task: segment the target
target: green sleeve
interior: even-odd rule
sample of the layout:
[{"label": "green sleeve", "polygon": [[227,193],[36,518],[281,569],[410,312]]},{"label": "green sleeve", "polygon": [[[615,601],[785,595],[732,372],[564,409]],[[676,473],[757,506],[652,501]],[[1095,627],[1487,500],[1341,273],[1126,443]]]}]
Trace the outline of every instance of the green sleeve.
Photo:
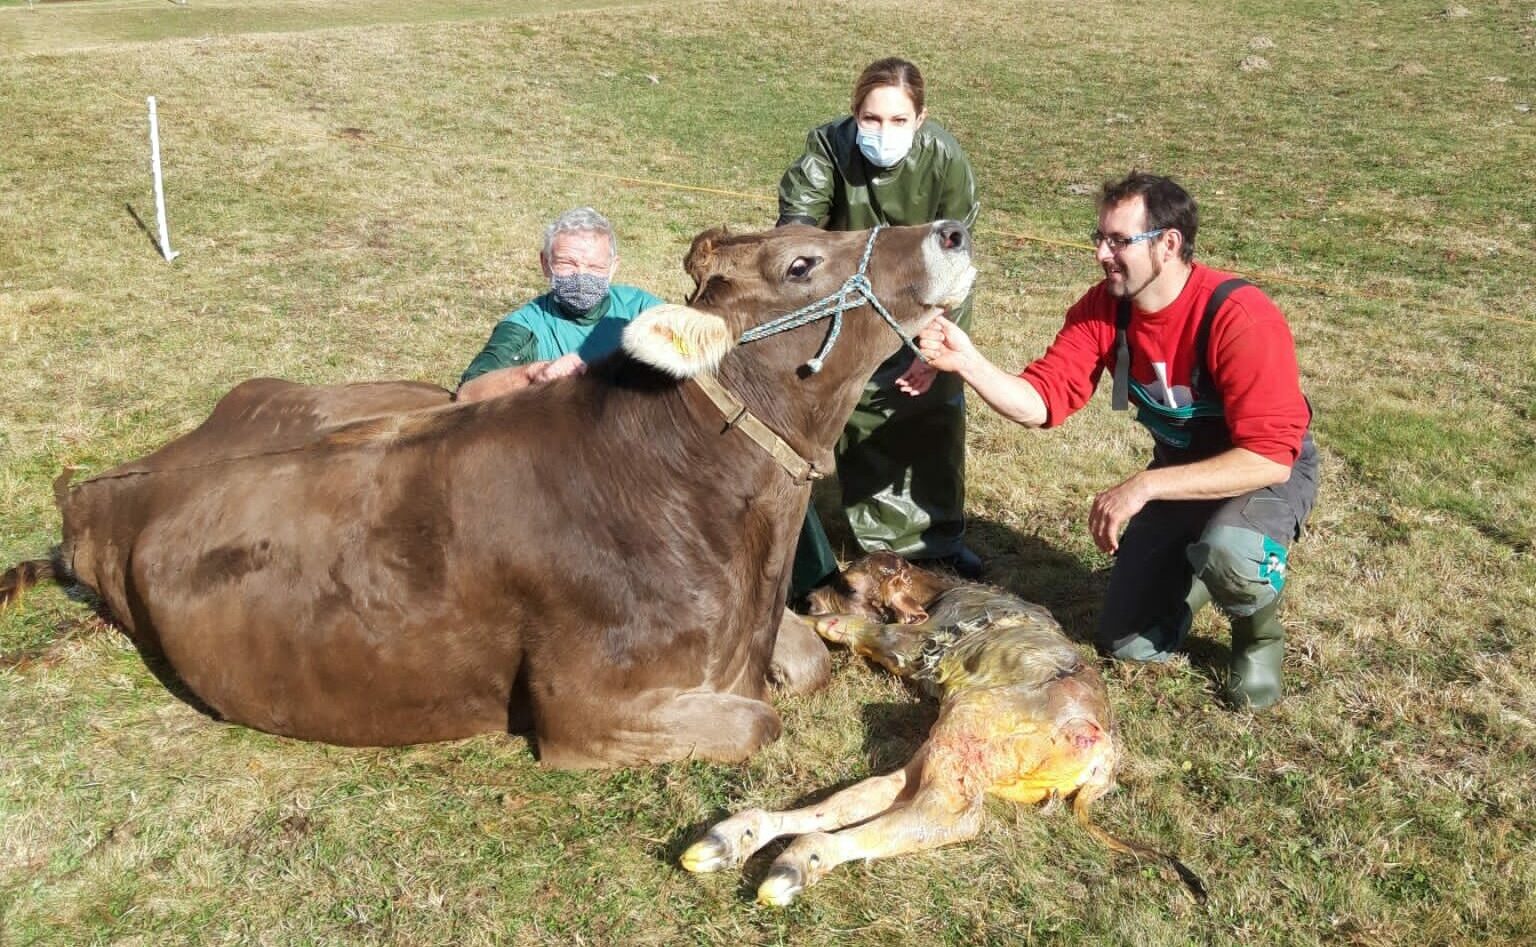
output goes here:
[{"label": "green sleeve", "polygon": [[489,339],[483,349],[471,362],[461,377],[460,385],[488,372],[509,366],[525,364],[536,360],[536,343],[533,333],[523,325],[501,320],[493,329]]},{"label": "green sleeve", "polygon": [[975,180],[969,161],[963,153],[957,153],[946,164],[937,219],[947,219],[960,220],[969,227],[974,226],[980,207],[976,194]]},{"label": "green sleeve", "polygon": [[779,225],[794,222],[810,223],[819,227],[829,218],[835,183],[836,168],[819,133],[820,129],[813,129],[808,135],[805,153],[787,169],[782,178],[778,188]]}]

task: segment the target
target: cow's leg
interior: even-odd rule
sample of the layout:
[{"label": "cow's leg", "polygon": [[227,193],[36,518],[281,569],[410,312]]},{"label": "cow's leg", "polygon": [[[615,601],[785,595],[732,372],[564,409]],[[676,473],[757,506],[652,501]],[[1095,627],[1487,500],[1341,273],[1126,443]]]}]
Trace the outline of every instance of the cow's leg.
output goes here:
[{"label": "cow's leg", "polygon": [[834,833],[816,832],[797,837],[776,859],[758,890],[757,901],[764,905],[786,906],[838,864],[859,859],[868,860],[933,848],[973,838],[979,830],[983,814],[982,793],[965,794],[958,781],[943,779],[921,786],[909,802],[860,825]]},{"label": "cow's leg", "polygon": [[702,873],[738,867],[765,845],[782,836],[826,831],[867,819],[903,802],[909,787],[916,787],[925,754],[921,751],[904,769],[864,780],[829,797],[819,803],[793,810],[774,812],[757,809],[743,811],[713,826],[705,836],[687,849],[681,857],[682,866],[691,872]]},{"label": "cow's leg", "polygon": [[769,671],[770,680],[791,694],[804,695],[819,691],[829,683],[831,675],[830,653],[810,622],[786,608],[780,622]]},{"label": "cow's leg", "polygon": [[777,712],[763,701],[737,695],[708,692],[690,692],[664,697],[647,696],[627,702],[609,703],[587,716],[588,726],[580,731],[574,725],[572,707],[557,708],[554,720],[540,706],[535,709],[540,763],[555,768],[595,768],[656,763],[692,758],[734,763],[746,759],[762,746],[777,739],[782,728]]}]

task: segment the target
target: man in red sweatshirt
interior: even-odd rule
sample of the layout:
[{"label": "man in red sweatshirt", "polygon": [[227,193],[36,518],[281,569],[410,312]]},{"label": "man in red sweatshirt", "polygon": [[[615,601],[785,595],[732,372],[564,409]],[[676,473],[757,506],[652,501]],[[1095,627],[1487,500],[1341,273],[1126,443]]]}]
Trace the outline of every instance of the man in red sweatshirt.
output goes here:
[{"label": "man in red sweatshirt", "polygon": [[1096,634],[1098,647],[1117,658],[1157,662],[1182,645],[1196,611],[1212,600],[1232,621],[1232,655],[1225,693],[1238,706],[1265,708],[1280,698],[1284,630],[1276,615],[1286,578],[1287,549],[1297,537],[1316,496],[1318,461],[1309,431],[1310,409],[1300,387],[1294,343],[1282,313],[1258,288],[1194,261],[1197,203],[1170,178],[1134,171],[1123,180],[1106,184],[1099,197],[1095,252],[1105,277],[1069,309],[1064,325],[1044,355],[1016,375],[1002,371],[978,352],[964,332],[941,317],[920,334],[920,349],[934,367],[959,374],[994,410],[1028,427],[1054,427],[1086,403],[1106,370],[1114,379],[1114,408],[1135,404],[1138,419],[1155,439],[1152,465],[1094,496],[1088,527],[1099,548],[1116,556]]}]

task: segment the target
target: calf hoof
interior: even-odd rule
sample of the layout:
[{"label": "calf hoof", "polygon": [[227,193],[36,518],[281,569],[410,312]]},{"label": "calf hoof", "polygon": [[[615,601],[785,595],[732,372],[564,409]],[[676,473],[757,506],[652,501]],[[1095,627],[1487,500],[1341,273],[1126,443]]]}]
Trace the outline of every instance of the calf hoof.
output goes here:
[{"label": "calf hoof", "polygon": [[805,888],[805,877],[797,866],[777,864],[772,867],[767,876],[758,889],[756,900],[758,904],[766,906],[783,907],[790,905]]},{"label": "calf hoof", "polygon": [[848,616],[838,615],[830,615],[815,619],[813,626],[818,635],[827,641],[846,645],[851,643],[854,623],[848,620]]},{"label": "calf hoof", "polygon": [[741,862],[730,840],[715,831],[711,831],[703,838],[693,844],[682,854],[680,861],[683,868],[692,873],[708,873],[738,866]]},{"label": "calf hoof", "polygon": [[701,839],[688,848],[681,857],[681,865],[692,873],[706,873],[740,866],[772,838],[765,836],[764,824],[766,813],[760,809],[752,809],[737,814],[717,824]]}]

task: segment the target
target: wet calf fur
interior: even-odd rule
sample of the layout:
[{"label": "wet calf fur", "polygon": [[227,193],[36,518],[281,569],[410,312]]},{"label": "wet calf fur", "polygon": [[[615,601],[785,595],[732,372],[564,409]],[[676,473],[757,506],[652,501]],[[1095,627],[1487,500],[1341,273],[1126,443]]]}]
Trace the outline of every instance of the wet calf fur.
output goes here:
[{"label": "wet calf fur", "polygon": [[1088,807],[1112,788],[1120,754],[1103,679],[1064,635],[1047,610],[1001,590],[918,569],[891,553],[878,553],[854,564],[811,599],[817,632],[901,676],[915,681],[940,698],[939,716],[927,740],[904,768],[857,784],[811,806],[784,812],[746,810],[716,825],[681,856],[684,867],[697,873],[737,866],[778,836],[796,836],[771,866],[757,893],[760,903],[784,906],[842,862],[890,856],[964,841],[979,832],[985,794],[1029,804],[1071,799],[1078,822],[1110,849],[1159,862],[1177,875],[1193,898],[1204,900],[1204,884],[1176,858],[1110,835],[1091,821]]}]

